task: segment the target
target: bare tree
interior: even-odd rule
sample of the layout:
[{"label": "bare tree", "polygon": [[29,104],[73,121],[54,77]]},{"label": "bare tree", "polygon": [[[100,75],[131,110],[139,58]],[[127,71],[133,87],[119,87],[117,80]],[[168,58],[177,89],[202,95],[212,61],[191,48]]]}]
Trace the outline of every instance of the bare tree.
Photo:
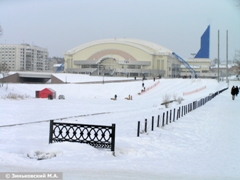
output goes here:
[{"label": "bare tree", "polygon": [[240,61],[240,50],[235,50],[235,52],[233,60],[234,63]]},{"label": "bare tree", "polygon": [[163,103],[160,105],[165,105],[166,108],[168,108],[170,103],[170,98],[171,96],[167,94],[163,96],[162,99]]},{"label": "bare tree", "polygon": [[[8,68],[6,63],[5,62],[1,64],[0,65],[0,72],[2,75],[2,87],[4,83],[4,77],[6,77],[6,76],[9,72],[9,68]],[[0,26],[0,38],[2,36],[3,32],[1,25]]]},{"label": "bare tree", "polygon": [[6,62],[5,62],[1,64],[0,65],[0,72],[2,75],[2,87],[4,83],[4,79],[8,74],[10,70],[9,69],[7,66]]},{"label": "bare tree", "polygon": [[212,61],[212,65],[214,65],[218,64],[218,58],[214,58]]},{"label": "bare tree", "polygon": [[234,58],[233,59],[233,63],[237,64],[237,73],[239,76],[240,72],[240,50],[235,50]]}]

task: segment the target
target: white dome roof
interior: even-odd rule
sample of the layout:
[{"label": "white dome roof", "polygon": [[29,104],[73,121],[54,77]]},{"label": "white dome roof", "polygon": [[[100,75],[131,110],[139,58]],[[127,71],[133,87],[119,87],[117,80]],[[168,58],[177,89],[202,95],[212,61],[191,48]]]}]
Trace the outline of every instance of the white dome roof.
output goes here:
[{"label": "white dome roof", "polygon": [[160,55],[163,54],[167,54],[172,53],[172,51],[164,47],[154,43],[142,40],[137,39],[123,38],[115,38],[113,39],[104,39],[91,42],[78,46],[72,49],[67,51],[65,54],[68,55],[74,54],[81,50],[82,50],[91,46],[97,45],[100,44],[107,44],[111,43],[118,44],[124,44],[132,46],[142,50],[150,54]]}]

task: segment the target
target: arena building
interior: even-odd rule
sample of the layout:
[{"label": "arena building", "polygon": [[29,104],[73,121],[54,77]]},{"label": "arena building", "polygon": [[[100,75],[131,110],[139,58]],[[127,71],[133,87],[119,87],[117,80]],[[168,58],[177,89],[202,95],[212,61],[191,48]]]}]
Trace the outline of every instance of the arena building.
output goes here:
[{"label": "arena building", "polygon": [[107,39],[99,40],[87,43],[74,48],[64,53],[64,59],[65,60],[64,67],[64,71],[67,73],[76,73],[96,75],[126,76],[139,77],[145,76],[146,77],[154,77],[158,76],[165,77],[177,77],[180,73],[180,69],[181,63],[172,53],[172,51],[164,47],[154,43],[142,40],[125,38],[116,38],[112,39]]}]

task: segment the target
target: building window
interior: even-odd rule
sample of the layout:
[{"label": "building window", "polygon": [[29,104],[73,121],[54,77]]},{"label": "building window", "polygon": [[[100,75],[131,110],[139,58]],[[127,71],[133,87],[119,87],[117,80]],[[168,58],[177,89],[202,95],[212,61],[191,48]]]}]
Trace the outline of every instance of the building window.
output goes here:
[{"label": "building window", "polygon": [[160,60],[157,60],[157,69],[160,70]]},{"label": "building window", "polygon": [[161,70],[164,70],[164,60],[161,60]]}]

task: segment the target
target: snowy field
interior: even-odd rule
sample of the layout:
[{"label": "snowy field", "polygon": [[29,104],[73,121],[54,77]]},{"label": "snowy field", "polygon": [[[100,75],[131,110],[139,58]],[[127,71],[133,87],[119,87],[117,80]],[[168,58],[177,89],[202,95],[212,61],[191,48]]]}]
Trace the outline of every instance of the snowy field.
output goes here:
[{"label": "snowy field", "polygon": [[[175,97],[183,97],[182,105],[198,100],[227,87],[228,83],[222,82],[218,83],[215,79],[168,79],[144,80],[146,89],[154,85],[150,90],[138,96],[142,88],[142,80],[125,82],[109,83],[105,82],[114,78],[104,77],[105,84],[78,84],[74,82],[81,82],[102,81],[103,77],[93,77],[85,75],[55,74],[64,81],[67,75],[68,84],[7,84],[0,88],[0,171],[23,172],[63,172],[63,179],[67,180],[84,179],[164,179],[185,180],[240,179],[240,146],[239,139],[240,123],[239,118],[240,96],[233,101],[230,94],[230,90],[233,85],[240,86],[240,81],[230,81],[229,89],[218,95],[203,106],[185,115],[178,120],[158,129],[155,123],[154,132],[148,125],[148,133],[144,133],[137,137],[137,122],[141,120],[141,131],[145,119],[151,120],[152,116],[156,117],[169,110],[181,106],[176,102],[171,103],[169,109],[161,105],[164,96],[169,95],[171,100]],[[49,134],[49,120],[54,119],[58,120],[65,117],[64,122],[72,122],[84,124],[90,124],[107,125],[116,124],[116,132],[115,157],[110,150],[97,149],[85,144],[73,143],[58,143],[48,144]],[[66,100],[51,100],[35,98],[35,91],[50,87],[57,92],[57,96],[61,94],[65,96]],[[27,98],[14,100],[5,98],[8,93],[23,95]],[[44,160],[36,160],[43,155],[50,157]],[[133,100],[128,102],[125,98],[132,94]],[[199,89],[203,90],[183,96],[184,93],[192,92]],[[118,97],[116,101],[110,100],[116,93]]]}]

